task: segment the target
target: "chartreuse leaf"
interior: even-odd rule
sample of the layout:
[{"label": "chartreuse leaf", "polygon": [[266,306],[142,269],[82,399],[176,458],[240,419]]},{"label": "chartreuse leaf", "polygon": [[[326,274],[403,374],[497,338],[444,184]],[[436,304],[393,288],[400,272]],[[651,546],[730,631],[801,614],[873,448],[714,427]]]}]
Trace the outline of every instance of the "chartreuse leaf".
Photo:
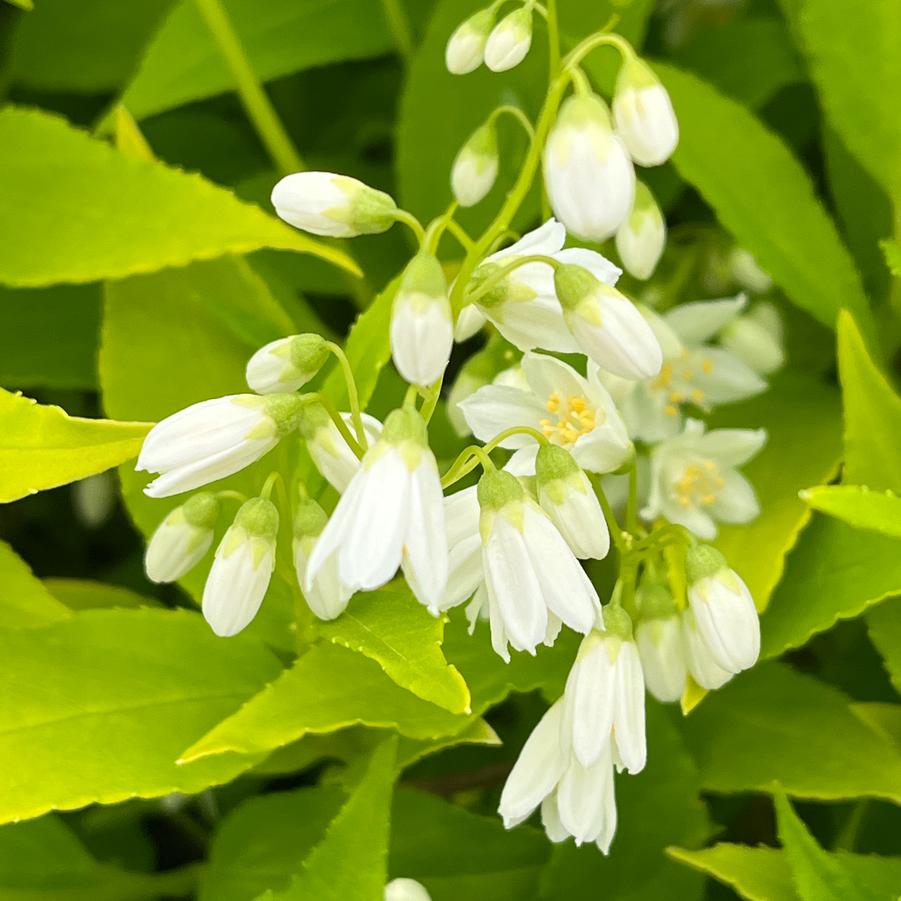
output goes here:
[{"label": "chartreuse leaf", "polygon": [[268,247],[311,253],[354,272],[354,265],[343,252],[311,239],[198,175],[187,174],[161,163],[130,158],[52,114],[8,106],[0,112],[0,217],[15,224],[0,246],[0,282],[15,286],[39,286],[62,282],[82,282],[121,277],[210,258]]},{"label": "chartreuse leaf", "polygon": [[41,581],[34,576],[28,566],[7,543],[0,541],[0,625],[4,628],[26,628],[39,627],[70,618],[71,612],[51,594]]},{"label": "chartreuse leaf", "polygon": [[849,707],[849,699],[839,691],[778,663],[767,663],[742,674],[718,691],[713,693],[684,721],[684,735],[700,770],[702,786],[716,792],[769,791],[777,780],[791,796],[827,800],[865,796],[901,800],[901,751],[883,734],[868,727]]},{"label": "chartreuse leaf", "polygon": [[37,404],[34,400],[0,389],[0,503],[7,503],[49,488],[57,487],[109,469],[136,456],[151,424],[142,422],[121,422],[70,417],[60,407]]},{"label": "chartreuse leaf", "polygon": [[837,518],[856,528],[872,530],[901,539],[901,498],[889,491],[872,491],[866,487],[852,485],[817,486],[802,492],[802,497],[812,508]]},{"label": "chartreuse leaf", "polygon": [[[841,862],[821,848],[793,809],[784,792],[780,788],[774,795],[778,834],[796,886],[802,901],[887,901],[884,892],[876,892],[867,885],[855,879],[851,872],[844,867]],[[897,894],[897,885],[889,897],[894,898]]]},{"label": "chartreuse leaf", "polygon": [[335,643],[359,652],[376,661],[395,682],[420,697],[456,714],[469,713],[470,695],[465,682],[456,668],[448,664],[441,649],[444,627],[442,619],[434,617],[414,598],[410,590],[403,584],[395,584],[374,592],[356,596],[344,614],[334,621],[321,624],[319,631],[326,638]]},{"label": "chartreuse leaf", "polygon": [[747,248],[792,301],[824,324],[834,327],[840,308],[850,309],[861,323],[869,322],[868,302],[851,258],[833,222],[816,196],[809,176],[782,140],[742,105],[724,96],[704,81],[666,64],[657,64],[656,69],[672,97],[680,123],[680,142],[672,160],[681,177],[697,188],[738,242]]},{"label": "chartreuse leaf", "polygon": [[303,901],[314,898],[318,901],[382,901],[387,877],[387,859],[392,793],[396,770],[397,738],[389,737],[375,748],[365,765],[361,778],[328,828],[323,839],[304,860],[302,869],[285,889],[269,890],[259,896],[259,901]]},{"label": "chartreuse leaf", "polygon": [[54,578],[45,580],[43,584],[53,597],[71,610],[76,611],[99,608],[122,607],[135,608],[149,606],[159,606],[159,602],[155,599],[138,594],[131,590],[123,587],[85,579]]},{"label": "chartreuse leaf", "polygon": [[31,818],[53,809],[75,809],[95,802],[112,803],[131,797],[157,797],[176,791],[191,793],[229,780],[258,761],[230,754],[197,764],[179,765],[175,762],[181,750],[237,707],[280,670],[279,661],[261,644],[242,635],[225,642],[216,638],[199,615],[179,610],[90,610],[46,628],[0,631],[0,654],[5,663],[0,672],[0,694],[5,701],[0,711],[0,822]]},{"label": "chartreuse leaf", "polygon": [[886,263],[892,274],[897,277],[901,277],[901,245],[897,241],[885,240],[881,244]]},{"label": "chartreuse leaf", "polygon": [[893,598],[867,613],[866,619],[870,638],[880,653],[895,689],[901,695],[901,602]]}]

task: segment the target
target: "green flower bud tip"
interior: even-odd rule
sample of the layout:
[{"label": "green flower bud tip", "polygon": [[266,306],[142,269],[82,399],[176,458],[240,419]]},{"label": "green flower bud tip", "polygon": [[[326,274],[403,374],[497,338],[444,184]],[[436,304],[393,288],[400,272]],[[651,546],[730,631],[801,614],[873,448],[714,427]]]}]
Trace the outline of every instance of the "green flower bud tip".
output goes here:
[{"label": "green flower bud tip", "polygon": [[562,306],[566,309],[574,309],[594,293],[600,289],[601,284],[597,278],[584,267],[574,264],[562,264],[556,268],[554,278],[556,292]]},{"label": "green flower bud tip", "polygon": [[703,579],[713,575],[724,569],[728,569],[728,565],[724,556],[715,548],[709,545],[702,544],[690,548],[686,555],[686,577],[689,585],[693,585]]},{"label": "green flower bud tip", "polygon": [[659,582],[655,582],[648,584],[644,584],[638,589],[637,597],[640,614],[642,620],[665,618],[675,614],[677,609],[672,592],[663,584]]},{"label": "green flower bud tip", "polygon": [[182,505],[180,509],[185,520],[189,525],[202,529],[213,529],[219,516],[220,504],[217,498],[210,492],[200,492],[192,497]]},{"label": "green flower bud tip", "polygon": [[599,126],[607,130],[612,128],[610,111],[604,100],[595,94],[573,94],[562,105],[554,128],[565,127],[581,128],[590,125]]},{"label": "green flower bud tip", "polygon": [[558,480],[564,480],[580,473],[580,468],[570,453],[558,445],[547,443],[540,446],[536,460],[536,474],[539,485],[545,485]]},{"label": "green flower bud tip", "polygon": [[653,214],[660,215],[658,204],[649,188],[644,182],[637,180],[635,187],[635,199],[633,205],[632,216]]},{"label": "green flower bud tip", "polygon": [[619,638],[624,641],[631,640],[633,635],[631,618],[621,606],[617,605],[607,605],[602,610],[605,635]]},{"label": "green flower bud tip", "polygon": [[366,185],[353,184],[353,180],[343,180],[337,183],[348,197],[348,205],[344,208],[338,208],[326,211],[326,214],[339,221],[346,222],[357,234],[374,234],[386,231],[395,223],[396,203],[390,195]]},{"label": "green flower bud tip", "polygon": [[478,159],[481,165],[490,165],[498,158],[498,145],[496,128],[493,122],[489,121],[476,129],[463,146],[462,151],[469,154]]},{"label": "green flower bud tip", "polygon": [[322,368],[329,356],[329,352],[326,341],[320,335],[313,333],[306,333],[293,337],[289,344],[290,360],[294,367],[301,372],[309,374],[310,379]]},{"label": "green flower bud tip", "polygon": [[410,261],[405,270],[398,291],[398,297],[414,294],[421,294],[431,298],[444,298],[447,294],[447,281],[442,266],[435,256],[426,252],[420,252]]},{"label": "green flower bud tip", "polygon": [[405,442],[412,442],[423,447],[428,447],[427,425],[419,412],[409,407],[404,407],[392,411],[385,420],[381,436],[381,440],[391,444],[401,444]]},{"label": "green flower bud tip", "polygon": [[638,90],[659,85],[660,81],[649,66],[644,61],[637,57],[632,57],[624,62],[621,68],[617,79],[616,92],[627,89]]},{"label": "green flower bud tip", "polygon": [[296,508],[294,517],[293,526],[294,535],[298,538],[311,537],[316,537],[321,534],[327,522],[327,517],[321,506],[310,498],[299,502]]},{"label": "green flower bud tip", "polygon": [[302,403],[298,416],[298,425],[301,433],[306,440],[314,440],[317,434],[321,429],[330,427],[331,418],[323,405],[317,402]]},{"label": "green flower bud tip", "polygon": [[301,422],[301,414],[305,404],[298,394],[277,393],[268,395],[263,398],[267,413],[274,423],[279,436],[283,437],[297,429]]},{"label": "green flower bud tip", "polygon": [[241,529],[249,536],[274,540],[277,534],[279,522],[278,510],[272,502],[260,497],[251,499],[242,505],[235,518],[233,528]]},{"label": "green flower bud tip", "polygon": [[515,476],[502,470],[491,470],[484,473],[478,484],[477,493],[479,505],[482,510],[499,511],[509,503],[523,500],[525,493],[523,487]]}]

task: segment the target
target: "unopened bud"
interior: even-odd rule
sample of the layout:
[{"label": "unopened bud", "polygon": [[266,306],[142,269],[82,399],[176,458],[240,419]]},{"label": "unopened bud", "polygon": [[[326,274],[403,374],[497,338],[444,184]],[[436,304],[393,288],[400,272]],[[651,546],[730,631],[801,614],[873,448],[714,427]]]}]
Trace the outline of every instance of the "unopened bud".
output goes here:
[{"label": "unopened bud", "polygon": [[501,72],[514,68],[524,59],[530,48],[532,36],[532,7],[524,6],[506,15],[492,31],[488,39],[484,53],[485,62],[488,68],[495,72]]},{"label": "unopened bud", "polygon": [[666,240],[666,228],[664,218],[652,194],[645,184],[639,181],[636,185],[635,201],[630,215],[616,233],[616,247],[624,266],[630,274],[641,280],[646,280],[651,277],[659,261],[664,249]]},{"label": "unopened bud", "polygon": [[648,65],[635,56],[624,62],[619,74],[613,101],[613,114],[617,132],[623,140],[633,160],[641,166],[656,166],[666,161],[678,145],[679,133],[678,123],[668,93]]},{"label": "unopened bud", "polygon": [[495,23],[495,13],[492,6],[477,12],[458,26],[449,40],[446,48],[445,59],[447,69],[453,74],[463,75],[473,71],[481,65],[488,37]]},{"label": "unopened bud", "polygon": [[259,349],[250,359],[246,368],[246,378],[248,386],[260,394],[297,391],[317,374],[328,358],[328,348],[325,340],[317,334],[308,333],[277,339]]},{"label": "unopened bud", "polygon": [[461,207],[474,206],[486,196],[494,184],[498,173],[499,159],[496,129],[493,121],[489,120],[475,131],[467,140],[458,153],[454,161],[451,173],[451,184],[454,195]]}]

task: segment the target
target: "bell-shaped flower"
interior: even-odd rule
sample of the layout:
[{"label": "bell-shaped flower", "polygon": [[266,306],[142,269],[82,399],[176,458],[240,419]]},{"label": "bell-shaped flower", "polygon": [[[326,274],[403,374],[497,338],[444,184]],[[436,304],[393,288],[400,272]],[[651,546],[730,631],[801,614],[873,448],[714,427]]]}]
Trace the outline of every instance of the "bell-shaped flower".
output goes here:
[{"label": "bell-shaped flower", "polygon": [[318,503],[305,497],[296,505],[293,527],[293,556],[297,579],[309,607],[318,618],[324,620],[333,620],[343,612],[354,590],[342,582],[338,570],[337,552],[333,552],[313,578],[308,579],[308,570],[310,558],[317,541],[327,523],[327,516]]},{"label": "bell-shaped flower", "polygon": [[683,643],[681,622],[671,592],[660,583],[647,586],[643,585],[639,593],[639,607],[640,617],[635,629],[635,639],[641,661],[646,687],[650,694],[663,703],[678,701],[684,693],[687,677],[686,656]]},{"label": "bell-shaped flower", "polygon": [[480,511],[476,486],[470,486],[445,498],[445,516],[449,555],[449,575],[444,597],[440,605],[441,610],[449,609],[470,599],[484,581],[482,562],[482,541],[480,533]]},{"label": "bell-shaped flower", "polygon": [[573,754],[583,766],[590,767],[599,759],[608,745],[612,747],[613,759],[618,768],[634,774],[644,769],[647,755],[645,728],[644,678],[638,650],[633,639],[631,619],[621,607],[608,605],[604,609],[604,632],[593,631],[584,639],[568,677],[564,694],[564,729],[571,733]]},{"label": "bell-shaped flower", "polygon": [[701,687],[707,690],[715,690],[721,687],[733,677],[734,673],[722,668],[717,664],[698,627],[695,616],[691,609],[686,609],[681,616],[682,638],[688,670],[693,680]]},{"label": "bell-shaped flower", "polygon": [[600,281],[582,265],[568,263],[560,266],[555,271],[556,292],[563,309],[565,321],[581,350],[602,369],[627,379],[641,379],[653,377],[659,373],[662,363],[662,350],[654,331],[646,318],[632,302],[615,288]]},{"label": "bell-shaped flower", "polygon": [[150,483],[144,490],[149,497],[165,497],[193,489],[233,474],[259,459],[275,446],[281,438],[297,428],[302,402],[298,396],[289,394],[271,394],[264,397],[253,395],[233,395],[197,403],[176,413],[154,426],[146,437],[136,464],[136,470],[160,473],[160,477]]},{"label": "bell-shaped flower", "polygon": [[545,145],[543,160],[544,179],[551,206],[556,217],[563,222],[568,232],[583,240],[601,242],[614,235],[630,213],[634,201],[635,177],[632,162],[623,142],[613,131],[607,106],[601,98],[592,94],[570,96],[563,104]]},{"label": "bell-shaped flower", "polygon": [[769,375],[781,368],[785,362],[782,322],[779,313],[773,305],[768,303],[756,303],[748,313],[733,320],[724,328],[720,335],[720,342],[724,348],[760,375]]},{"label": "bell-shaped flower", "polygon": [[635,199],[631,213],[616,233],[616,247],[624,266],[629,273],[640,280],[648,280],[656,268],[664,249],[666,240],[666,227],[663,215],[652,194],[643,182],[639,181],[636,184]]},{"label": "bell-shaped flower", "polygon": [[516,477],[505,471],[488,471],[482,477],[478,486],[482,556],[493,648],[503,659],[509,660],[508,643],[516,650],[534,653],[538,645],[555,636],[560,622],[585,635],[599,621],[600,607],[596,591],[566,542],[537,504],[529,497]]},{"label": "bell-shaped flower", "polygon": [[[529,352],[522,359],[522,371],[530,390],[502,385],[486,385],[460,403],[461,410],[474,435],[483,442],[487,442],[503,431],[516,426],[529,426],[541,432],[552,442],[571,452],[579,466],[591,472],[605,473],[619,468],[634,452],[622,421],[611,398],[596,377],[586,379],[567,364],[551,356]],[[532,436],[517,434],[504,439],[499,446],[515,450],[513,471],[521,475],[533,474],[537,444]]]},{"label": "bell-shaped flower", "polygon": [[400,877],[393,879],[385,886],[384,901],[431,901],[431,895],[421,883],[413,879]]},{"label": "bell-shaped flower", "polygon": [[752,486],[735,468],[751,459],[762,447],[766,440],[766,430],[723,429],[706,432],[703,422],[689,419],[681,434],[657,445],[651,452],[651,476],[648,502],[641,515],[649,521],[661,516],[672,522],[683,525],[700,538],[706,540],[714,538],[717,532],[716,521],[739,524],[751,521],[759,514],[759,505]]},{"label": "bell-shaped flower", "polygon": [[319,572],[337,551],[338,573],[343,584],[355,589],[372,590],[388,582],[400,565],[415,596],[433,612],[437,613],[447,583],[448,571],[448,551],[442,490],[435,457],[428,445],[426,424],[416,409],[404,408],[393,411],[387,418],[380,438],[366,453],[360,467],[343,494],[312,552],[307,569],[305,588],[309,588]]},{"label": "bell-shaped flower", "polygon": [[329,353],[325,340],[317,334],[308,333],[278,339],[269,343],[256,352],[249,361],[246,368],[246,380],[249,387],[259,394],[266,394],[295,391],[307,384],[319,371],[327,360]]},{"label": "bell-shaped flower", "polygon": [[219,502],[213,494],[202,492],[193,496],[184,504],[171,511],[153,533],[146,550],[144,563],[147,576],[152,581],[158,583],[175,582],[193,568],[203,557],[212,545],[214,529],[219,512]]},{"label": "bell-shaped flower", "polygon": [[537,487],[539,504],[565,539],[573,552],[580,559],[603,559],[609,551],[610,539],[608,528],[596,494],[588,478],[568,451],[554,444],[545,444],[539,448],[536,460]]},{"label": "bell-shaped flower", "polygon": [[666,161],[676,148],[679,138],[679,127],[668,93],[648,65],[636,57],[632,57],[624,62],[618,76],[613,101],[613,115],[617,132],[624,142],[633,160],[641,166],[656,166]]},{"label": "bell-shaped flower", "polygon": [[231,636],[243,630],[255,617],[266,594],[275,565],[276,546],[279,518],[277,509],[270,501],[258,497],[247,501],[240,509],[232,525],[227,531],[216,551],[214,561],[204,587],[202,602],[202,613],[214,632],[221,637]]},{"label": "bell-shaped flower", "polygon": [[449,360],[453,344],[453,327],[451,309],[447,292],[447,282],[441,265],[434,255],[421,251],[406,267],[394,299],[390,329],[390,341],[394,363],[402,377],[411,384],[423,386],[432,385],[442,376]]},{"label": "bell-shaped flower", "polygon": [[460,206],[469,207],[478,203],[488,194],[495,182],[499,167],[499,156],[496,127],[493,121],[489,119],[470,136],[459,151],[452,166],[451,175],[451,185],[453,193]]},{"label": "bell-shaped flower", "polygon": [[758,615],[751,594],[742,579],[730,568],[722,554],[710,545],[698,545],[689,549],[686,558],[686,573],[689,605],[694,616],[698,631],[712,658],[719,667],[731,673],[737,673],[749,668],[758,660],[760,646],[760,631]]},{"label": "bell-shaped flower", "polygon": [[487,41],[495,23],[495,11],[493,6],[476,12],[458,26],[451,36],[446,47],[445,56],[446,67],[450,73],[461,75],[474,71],[482,64]]},{"label": "bell-shaped flower", "polygon": [[298,229],[321,236],[344,238],[384,232],[395,223],[397,207],[390,195],[375,189],[354,178],[327,172],[308,171],[286,175],[272,188],[271,201],[279,217]]},{"label": "bell-shaped flower", "polygon": [[[359,468],[360,462],[323,406],[317,403],[308,403],[303,406],[300,419],[300,431],[304,438],[311,457],[318,470],[339,493],[344,491]],[[378,420],[365,413],[361,413],[363,428],[368,445],[372,445],[381,434],[382,426]],[[341,418],[353,435],[354,431],[352,415],[348,412],[341,412]]]},{"label": "bell-shaped flower", "polygon": [[529,52],[532,38],[532,7],[527,5],[508,13],[491,31],[484,52],[486,66],[494,72],[502,72],[513,68],[521,62]]}]

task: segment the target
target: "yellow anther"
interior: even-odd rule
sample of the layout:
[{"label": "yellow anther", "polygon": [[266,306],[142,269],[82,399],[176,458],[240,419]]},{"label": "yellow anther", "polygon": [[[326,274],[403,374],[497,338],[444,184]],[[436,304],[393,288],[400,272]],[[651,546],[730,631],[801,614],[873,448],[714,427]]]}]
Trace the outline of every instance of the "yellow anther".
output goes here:
[{"label": "yellow anther", "polygon": [[685,466],[680,477],[673,483],[673,494],[676,500],[681,506],[686,507],[693,505],[710,506],[716,502],[719,491],[723,488],[725,483],[714,460],[705,459]]},{"label": "yellow anther", "polygon": [[578,413],[583,412],[586,408],[586,402],[584,397],[576,396],[571,396],[569,399],[569,404],[571,409]]},{"label": "yellow anther", "polygon": [[555,390],[549,397],[546,403],[546,409],[552,413],[556,413],[559,408],[560,402],[559,394]]},{"label": "yellow anther", "polygon": [[593,430],[599,421],[603,423],[603,411],[592,409],[587,398],[581,395],[569,395],[564,401],[556,390],[547,398],[546,409],[555,416],[540,421],[543,433],[552,440],[562,445],[573,445],[581,436]]},{"label": "yellow anther", "polygon": [[667,404],[664,408],[665,414],[669,416],[676,416],[678,413],[678,408],[671,404]]},{"label": "yellow anther", "polygon": [[678,404],[684,401],[685,398],[683,393],[679,391],[672,391],[669,396],[669,400],[674,404]]},{"label": "yellow anther", "polygon": [[691,398],[692,402],[696,404],[700,404],[703,400],[705,395],[702,389],[694,388],[691,393]]},{"label": "yellow anther", "polygon": [[705,373],[709,374],[713,371],[714,367],[713,361],[706,357],[702,362],[702,369]]},{"label": "yellow anther", "polygon": [[671,362],[665,362],[662,366],[660,372],[651,384],[652,389],[664,389],[668,387],[672,381],[673,367]]}]

